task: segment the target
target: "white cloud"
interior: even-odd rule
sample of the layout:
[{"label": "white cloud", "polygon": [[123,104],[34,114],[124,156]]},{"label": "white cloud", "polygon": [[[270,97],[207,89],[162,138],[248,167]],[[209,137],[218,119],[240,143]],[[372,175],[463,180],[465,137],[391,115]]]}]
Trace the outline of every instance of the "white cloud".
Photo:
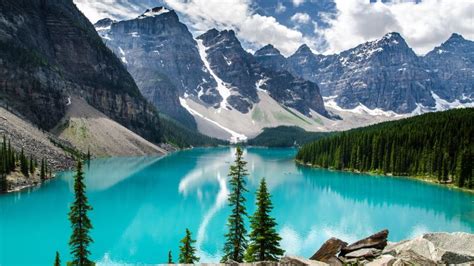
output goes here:
[{"label": "white cloud", "polygon": [[381,37],[388,32],[394,31],[400,32],[410,46],[419,54],[424,54],[447,39],[454,32],[462,34],[465,38],[474,39],[474,27],[473,20],[474,0],[425,0],[418,4],[401,0],[386,4],[379,2],[371,4],[366,0],[334,0],[339,14],[333,18],[328,16],[326,21],[331,26],[326,29],[316,29],[316,33],[324,37],[329,45],[328,53],[339,52],[353,47],[363,42]]},{"label": "white cloud", "polygon": [[295,13],[291,18],[291,21],[296,22],[294,23],[306,24],[310,22],[311,21],[311,17],[306,13],[302,13],[298,12],[299,13]]},{"label": "white cloud", "polygon": [[286,7],[282,2],[278,2],[276,8],[275,7],[275,12],[278,14],[280,14],[286,11]]},{"label": "white cloud", "polygon": [[119,20],[127,18],[135,17],[144,12],[146,8],[150,8],[145,4],[140,4],[132,3],[127,0],[103,0],[99,1],[95,0],[74,0],[74,2],[84,15],[93,23],[94,23],[100,19],[108,17],[114,19]]},{"label": "white cloud", "polygon": [[243,41],[257,47],[270,43],[280,50],[283,54],[288,55],[294,52],[305,40],[303,35],[300,31],[286,27],[277,21],[274,17],[257,14],[253,12],[250,0],[165,0],[166,4],[171,8],[187,16],[185,18],[188,25],[198,32],[203,32],[215,27],[219,29],[234,29],[238,37]]},{"label": "white cloud", "polygon": [[304,0],[292,0],[293,5],[296,7],[297,7],[306,1]]}]

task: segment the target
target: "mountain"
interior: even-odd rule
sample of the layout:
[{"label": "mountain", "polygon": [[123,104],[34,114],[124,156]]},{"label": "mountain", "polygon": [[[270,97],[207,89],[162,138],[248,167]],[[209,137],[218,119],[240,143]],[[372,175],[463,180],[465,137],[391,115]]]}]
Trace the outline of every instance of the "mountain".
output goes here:
[{"label": "mountain", "polygon": [[[154,145],[166,142],[172,142],[178,145],[187,146],[200,141],[202,136],[184,129],[158,114],[155,107],[147,101],[140,92],[134,80],[122,63],[112,51],[106,47],[92,25],[83,14],[79,11],[71,0],[56,0],[52,1],[36,0],[6,0],[0,2],[0,97],[0,103],[8,109],[17,112],[25,120],[45,130],[54,130],[60,137],[63,132],[79,130],[69,140],[74,146],[82,148],[82,152],[86,152],[87,145],[99,145],[91,132],[95,128],[100,128],[104,140],[113,141],[112,136],[124,132],[131,145],[147,154],[149,150],[160,152]],[[80,110],[73,112],[74,118],[67,115],[75,106],[81,106]],[[74,128],[74,119],[82,120],[80,129]],[[133,149],[125,149],[118,154],[133,154]],[[113,21],[103,20],[101,26],[111,25]]]},{"label": "mountain", "polygon": [[318,83],[324,96],[331,96],[337,106],[346,109],[352,109],[362,105],[370,109],[380,109],[384,111],[392,111],[396,113],[410,113],[420,105],[430,108],[435,106],[435,101],[430,91],[439,91],[440,87],[436,79],[423,60],[418,57],[398,33],[389,33],[379,40],[371,41],[335,55],[316,55],[305,45],[299,48],[293,55],[288,58],[288,66],[290,70],[294,74]]},{"label": "mountain", "polygon": [[295,75],[317,83],[321,90],[322,95],[326,96],[326,108],[333,108],[349,110],[363,109],[396,114],[416,114],[428,111],[443,110],[455,107],[472,105],[473,71],[473,42],[466,40],[458,34],[453,34],[449,40],[423,57],[418,57],[407,44],[400,34],[394,32],[387,34],[380,39],[362,44],[338,54],[326,55],[314,54],[307,45],[303,45],[292,55],[287,58],[278,56],[279,52],[266,46],[255,53],[256,59],[267,67],[274,69],[285,69]]},{"label": "mountain", "polygon": [[[272,70],[260,64],[253,55],[244,50],[232,29],[220,31],[212,29],[194,39],[186,26],[180,22],[175,12],[162,7],[157,7],[132,20],[114,22],[106,18],[95,23],[96,29],[108,47],[113,50],[130,72],[144,96],[154,104],[158,110],[188,126],[210,135],[225,138],[241,135],[239,126],[232,122],[238,115],[255,124],[259,122],[251,118],[256,109],[260,113],[261,94],[277,102],[277,109],[292,116],[288,108],[292,109],[309,119],[315,114],[330,117],[326,110],[318,87],[315,83],[301,79],[284,70]],[[269,123],[257,125],[255,133]],[[209,113],[220,114],[218,119],[211,118]],[[193,107],[195,103],[199,108]],[[205,112],[196,109],[206,110]]]},{"label": "mountain", "polygon": [[135,19],[124,21],[114,22],[110,20],[100,20],[94,25],[107,45],[121,60],[135,80],[143,95],[155,105],[160,111],[192,128],[197,128],[192,116],[179,104],[179,96],[186,94],[198,97],[207,104],[214,105],[221,101],[221,97],[216,90],[216,82],[206,70],[200,57],[196,42],[186,26],[180,22],[175,12],[162,7],[158,7],[147,11]]},{"label": "mountain", "polygon": [[66,0],[54,1],[28,0],[12,1],[8,0],[1,3],[0,42],[1,67],[0,78],[2,82],[2,101],[14,108],[34,123],[45,129],[52,129],[65,114],[70,96],[79,95],[84,98],[95,108],[115,120],[150,140],[158,143],[162,141],[159,126],[159,121],[154,110],[141,95],[133,79],[113,53],[104,45],[91,24],[74,5],[72,1]]},{"label": "mountain", "polygon": [[474,42],[464,39],[461,35],[454,33],[448,40],[427,54],[424,58],[426,64],[430,66],[432,71],[442,83],[443,89],[436,92],[445,99],[451,102],[458,100],[462,103],[474,101]]},{"label": "mountain", "polygon": [[287,70],[288,68],[287,64],[288,64],[286,59],[280,52],[280,51],[270,44],[269,44],[254,52],[254,56],[259,63],[264,67],[269,69],[278,70]]}]

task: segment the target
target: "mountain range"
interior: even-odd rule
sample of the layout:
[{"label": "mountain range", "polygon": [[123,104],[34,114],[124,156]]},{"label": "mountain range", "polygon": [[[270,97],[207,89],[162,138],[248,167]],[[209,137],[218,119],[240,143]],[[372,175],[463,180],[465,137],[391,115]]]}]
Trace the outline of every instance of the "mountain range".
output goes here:
[{"label": "mountain range", "polygon": [[[45,142],[99,155],[120,155],[164,153],[169,144],[180,147],[226,143],[220,140],[244,141],[259,134],[265,128],[281,126],[296,126],[309,131],[336,131],[427,112],[465,106],[473,106],[474,68],[473,42],[457,34],[424,56],[417,56],[398,33],[389,33],[382,38],[333,55],[314,54],[307,45],[302,45],[293,55],[286,57],[270,44],[253,53],[244,49],[234,30],[211,29],[195,37],[174,11],[161,6],[147,10],[135,19],[116,21],[105,18],[92,25],[70,0],[5,0],[0,3],[0,101],[2,112],[14,114],[15,118],[47,132],[30,148]],[[10,137],[15,140],[14,145],[20,147],[25,134]],[[14,125],[10,122],[8,131],[21,132],[21,128],[13,129]]]},{"label": "mountain range", "polygon": [[164,7],[156,7],[145,12],[137,18],[123,21],[101,20],[94,25],[105,43],[120,59],[135,80],[142,94],[162,112],[190,128],[211,136],[224,139],[244,140],[259,133],[263,128],[284,125],[296,125],[311,131],[324,131],[345,129],[381,121],[405,117],[410,115],[462,106],[472,106],[474,86],[474,43],[455,33],[447,41],[425,56],[419,56],[410,48],[401,35],[395,32],[389,33],[380,39],[368,42],[338,54],[326,55],[314,54],[307,45],[302,45],[292,56],[284,57],[271,43],[252,54],[243,48],[234,31],[212,29],[198,36],[193,35],[175,12]]}]

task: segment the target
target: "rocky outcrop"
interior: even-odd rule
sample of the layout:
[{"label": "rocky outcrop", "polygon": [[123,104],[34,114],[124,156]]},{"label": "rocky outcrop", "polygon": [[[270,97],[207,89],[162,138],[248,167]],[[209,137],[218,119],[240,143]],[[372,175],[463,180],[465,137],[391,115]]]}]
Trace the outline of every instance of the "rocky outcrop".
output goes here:
[{"label": "rocky outcrop", "polygon": [[[469,265],[474,263],[474,235],[467,233],[428,233],[414,239],[387,244],[388,230],[384,230],[347,246],[344,246],[345,242],[341,240],[333,238],[327,241],[310,259],[314,260],[318,259],[331,265],[353,264],[372,265],[428,265],[451,264],[464,264]],[[340,248],[340,252],[336,251]]]},{"label": "rocky outcrop", "polygon": [[280,52],[280,51],[270,44],[268,44],[255,52],[254,55],[255,59],[265,68],[277,71],[286,70],[288,69],[288,64],[286,59]]},{"label": "rocky outcrop", "polygon": [[321,247],[314,255],[310,257],[310,260],[315,260],[328,263],[337,259],[337,256],[340,252],[342,248],[347,247],[348,243],[336,238],[332,238],[328,240],[321,246]]},{"label": "rocky outcrop", "polygon": [[345,255],[359,250],[366,249],[365,252],[374,251],[369,249],[376,249],[380,250],[384,248],[387,244],[388,230],[383,230],[381,231],[361,240],[342,248],[341,251],[341,255]]}]

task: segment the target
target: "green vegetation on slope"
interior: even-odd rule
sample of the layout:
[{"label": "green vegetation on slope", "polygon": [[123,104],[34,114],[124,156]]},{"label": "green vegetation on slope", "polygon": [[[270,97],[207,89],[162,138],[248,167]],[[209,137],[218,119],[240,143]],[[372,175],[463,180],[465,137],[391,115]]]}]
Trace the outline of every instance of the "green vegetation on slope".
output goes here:
[{"label": "green vegetation on slope", "polygon": [[474,108],[467,108],[427,114],[401,120],[388,122],[344,132],[313,142],[302,147],[299,151],[296,158],[299,162],[325,168],[354,170],[367,172],[371,171],[379,173],[406,176],[420,176],[434,179],[442,183],[454,182],[458,186],[472,189],[474,185],[472,164],[474,151]]},{"label": "green vegetation on slope", "polygon": [[[7,192],[9,187],[7,176],[13,173],[13,172],[17,172],[27,178],[32,178],[38,175],[41,180],[45,180],[47,178],[51,178],[51,171],[47,163],[43,158],[40,166],[37,159],[30,155],[29,157],[24,153],[23,149],[18,153],[11,145],[9,139],[8,141],[4,135],[1,145],[0,143],[0,192]],[[38,173],[38,167],[40,168]]]},{"label": "green vegetation on slope", "polygon": [[289,147],[297,145],[302,145],[319,139],[328,136],[333,133],[321,132],[308,132],[301,128],[294,126],[280,126],[273,128],[264,128],[263,132],[254,138],[249,140],[246,144],[254,146],[279,147]]}]

